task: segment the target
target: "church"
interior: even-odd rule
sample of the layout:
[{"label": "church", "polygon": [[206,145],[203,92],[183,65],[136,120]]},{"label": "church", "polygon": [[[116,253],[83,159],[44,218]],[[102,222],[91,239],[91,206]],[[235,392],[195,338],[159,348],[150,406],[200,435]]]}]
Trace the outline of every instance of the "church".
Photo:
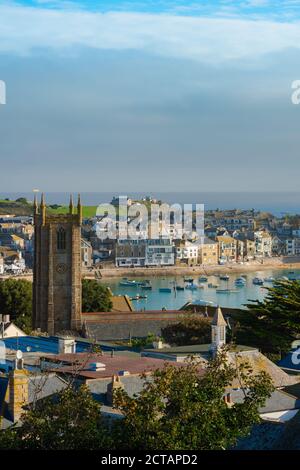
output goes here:
[{"label": "church", "polygon": [[43,194],[39,205],[35,197],[34,204],[34,223],[35,231],[33,287],[33,310],[32,314],[33,328],[52,334],[65,331],[73,331],[80,330],[82,325],[81,314],[82,307],[81,278],[81,240],[82,208],[80,196],[78,196],[77,208],[74,207],[72,195],[70,199],[69,210],[67,214],[48,214]]}]

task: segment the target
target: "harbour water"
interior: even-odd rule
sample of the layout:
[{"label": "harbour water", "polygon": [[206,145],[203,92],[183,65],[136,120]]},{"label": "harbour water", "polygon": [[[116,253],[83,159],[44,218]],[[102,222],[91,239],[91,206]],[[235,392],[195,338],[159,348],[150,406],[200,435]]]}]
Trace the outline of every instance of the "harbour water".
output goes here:
[{"label": "harbour water", "polygon": [[[147,299],[133,300],[132,302],[135,310],[161,310],[162,308],[171,309],[178,309],[183,306],[186,302],[201,301],[211,302],[226,307],[238,308],[249,302],[249,300],[263,300],[267,292],[265,287],[271,287],[273,283],[267,282],[262,286],[252,284],[255,277],[263,279],[271,277],[276,279],[281,277],[296,278],[300,280],[300,270],[285,269],[279,270],[271,270],[258,271],[242,274],[246,281],[244,286],[237,287],[234,281],[242,275],[238,274],[229,274],[229,281],[220,280],[219,276],[215,275],[209,275],[207,282],[199,283],[199,276],[189,276],[197,285],[202,284],[203,288],[178,290],[174,289],[174,285],[186,287],[187,283],[184,281],[184,277],[176,277],[174,276],[149,278],[152,286],[152,290],[144,290],[138,286],[120,286],[121,279],[106,279],[102,281],[105,285],[109,286],[115,295],[126,295],[133,297],[139,294],[143,296],[146,295]],[[214,285],[218,284],[220,289],[233,289],[235,292],[223,293],[219,293],[216,288],[207,287],[210,283]],[[170,288],[172,292],[159,292],[160,288]],[[135,280],[145,281],[145,278],[138,279],[136,276]]]}]

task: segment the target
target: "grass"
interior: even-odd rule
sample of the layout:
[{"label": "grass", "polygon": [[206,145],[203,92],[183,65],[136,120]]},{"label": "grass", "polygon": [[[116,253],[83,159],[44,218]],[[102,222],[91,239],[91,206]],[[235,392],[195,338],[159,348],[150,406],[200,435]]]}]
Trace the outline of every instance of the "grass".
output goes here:
[{"label": "grass", "polygon": [[[0,214],[17,215],[21,215],[28,216],[33,215],[33,206],[32,202],[25,203],[21,202],[13,201],[0,200]],[[49,214],[65,214],[69,212],[69,206],[58,206],[54,208],[47,206],[47,210]],[[99,206],[83,206],[82,210],[84,218],[90,218],[96,215],[97,207]]]}]

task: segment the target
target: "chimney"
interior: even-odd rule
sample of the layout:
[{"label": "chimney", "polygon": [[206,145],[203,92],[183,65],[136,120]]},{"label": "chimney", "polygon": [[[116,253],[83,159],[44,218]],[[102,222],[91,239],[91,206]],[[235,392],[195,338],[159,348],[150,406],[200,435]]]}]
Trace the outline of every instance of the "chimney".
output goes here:
[{"label": "chimney", "polygon": [[14,423],[15,422],[19,421],[21,416],[24,412],[23,407],[29,403],[29,374],[27,370],[21,369],[15,369],[9,373],[9,398],[8,409],[12,419]]},{"label": "chimney", "polygon": [[112,377],[112,381],[107,385],[107,392],[106,394],[107,402],[109,406],[113,406],[114,402],[114,391],[120,389],[124,389],[124,385],[121,381],[120,376],[116,375],[117,376],[113,375]]},{"label": "chimney", "polygon": [[231,393],[230,392],[226,393],[223,397],[223,399],[227,406],[229,407],[233,406],[234,403],[233,402],[231,397]]},{"label": "chimney", "polygon": [[61,354],[65,354],[69,353],[73,354],[76,353],[76,342],[74,338],[68,337],[62,337],[60,338],[59,339],[59,353]]}]

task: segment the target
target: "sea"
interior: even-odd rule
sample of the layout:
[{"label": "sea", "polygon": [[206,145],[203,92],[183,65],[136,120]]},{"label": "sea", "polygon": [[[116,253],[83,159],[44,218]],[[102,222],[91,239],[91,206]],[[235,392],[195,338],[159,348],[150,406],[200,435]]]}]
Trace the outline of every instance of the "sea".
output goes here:
[{"label": "sea", "polygon": [[[200,192],[155,192],[151,193],[147,192],[116,192],[81,192],[81,200],[84,205],[96,206],[102,203],[109,203],[114,196],[127,196],[133,199],[140,199],[147,196],[157,199],[170,204],[204,204],[205,210],[220,209],[252,209],[269,212],[279,217],[289,214],[295,214],[300,213],[300,192]],[[55,204],[64,205],[69,203],[70,193],[64,192],[45,192],[46,200],[47,204]],[[0,200],[7,198],[14,200],[20,197],[24,197],[32,202],[34,196],[33,192],[0,192]]]},{"label": "sea", "polygon": [[[246,282],[243,287],[236,287],[235,282],[237,278],[241,277],[241,273],[232,273],[228,272],[229,277],[228,281],[220,280],[219,275],[207,275],[207,282],[200,282],[199,275],[190,275],[185,277],[189,279],[193,279],[193,284],[197,286],[201,285],[202,287],[195,290],[186,289],[187,283],[184,276],[149,277],[152,286],[152,290],[144,290],[138,286],[121,286],[122,279],[104,279],[100,282],[109,287],[112,291],[114,295],[127,295],[132,298],[138,295],[147,296],[147,298],[136,300],[131,300],[136,311],[149,310],[178,309],[188,302],[209,302],[214,305],[221,305],[222,307],[241,308],[252,301],[259,300],[263,300],[268,293],[268,288],[272,287],[273,283],[268,281],[264,282],[263,286],[253,285],[253,279],[257,277],[263,280],[271,277],[275,279],[285,277],[291,279],[300,279],[300,269],[286,268],[288,269],[272,269],[242,274]],[[208,286],[209,284],[218,285],[220,289],[230,289],[234,291],[229,293],[218,293],[216,288]],[[160,292],[159,288],[170,288],[172,292]],[[175,285],[185,287],[185,289],[177,291],[174,287]],[[135,277],[134,279],[138,281],[145,281],[145,277],[141,278]]]}]

